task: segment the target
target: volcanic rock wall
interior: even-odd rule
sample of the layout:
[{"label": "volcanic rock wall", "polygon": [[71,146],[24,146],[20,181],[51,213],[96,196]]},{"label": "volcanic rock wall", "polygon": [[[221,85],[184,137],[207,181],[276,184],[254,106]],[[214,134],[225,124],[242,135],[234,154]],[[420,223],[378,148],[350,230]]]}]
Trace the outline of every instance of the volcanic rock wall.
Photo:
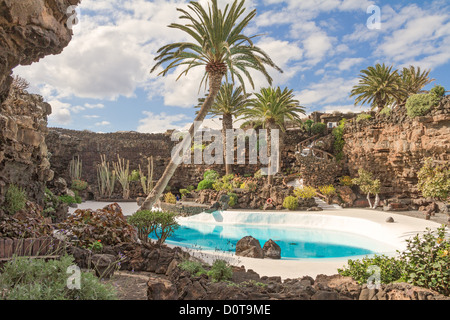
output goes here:
[{"label": "volcanic rock wall", "polygon": [[381,195],[394,195],[400,198],[417,198],[421,196],[417,188],[418,179],[417,174],[423,164],[423,160],[427,157],[431,157],[441,164],[450,162],[450,97],[445,97],[438,108],[432,111],[430,115],[416,118],[412,120],[405,117],[400,119],[378,120],[362,123],[354,123],[346,128],[344,136],[345,143],[344,152],[347,156],[347,165],[352,177],[357,175],[358,168],[363,168],[373,173],[382,183]]},{"label": "volcanic rock wall", "polygon": [[0,0],[0,104],[4,101],[8,95],[11,82],[11,70],[19,65],[28,65],[50,54],[59,54],[68,44],[72,36],[72,31],[67,27],[66,23],[69,16],[67,10],[69,6],[78,4],[81,0]]},{"label": "volcanic rock wall", "polygon": [[8,98],[4,104],[0,105],[0,203],[3,202],[6,189],[10,184],[14,184],[23,188],[27,193],[29,199],[39,202],[42,200],[45,187],[45,183],[53,178],[53,172],[50,168],[47,147],[45,142],[45,138],[48,131],[47,126],[47,117],[51,112],[51,106],[43,101],[42,97],[21,92],[15,92]]}]

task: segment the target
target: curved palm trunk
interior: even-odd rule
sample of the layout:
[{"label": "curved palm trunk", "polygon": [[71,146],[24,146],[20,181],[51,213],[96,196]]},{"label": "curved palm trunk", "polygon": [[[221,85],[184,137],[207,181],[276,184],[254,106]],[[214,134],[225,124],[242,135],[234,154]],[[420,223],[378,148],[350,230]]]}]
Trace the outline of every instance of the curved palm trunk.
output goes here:
[{"label": "curved palm trunk", "polygon": [[[220,89],[223,76],[223,73],[211,73],[209,77],[209,93],[198,114],[190,128],[189,132],[191,139],[184,139],[177,147],[179,151],[189,149],[189,151],[195,136],[195,122],[203,122],[209,110],[213,104]],[[160,179],[141,206],[139,210],[150,210],[164,191],[177,168],[178,164],[171,159]]]},{"label": "curved palm trunk", "polygon": [[227,160],[227,141],[226,136],[227,130],[233,129],[233,125],[232,116],[231,114],[224,113],[226,114],[223,114],[222,123],[222,134],[223,146],[225,163],[226,171],[226,175],[232,174],[232,165],[231,163],[227,163],[226,158]]}]

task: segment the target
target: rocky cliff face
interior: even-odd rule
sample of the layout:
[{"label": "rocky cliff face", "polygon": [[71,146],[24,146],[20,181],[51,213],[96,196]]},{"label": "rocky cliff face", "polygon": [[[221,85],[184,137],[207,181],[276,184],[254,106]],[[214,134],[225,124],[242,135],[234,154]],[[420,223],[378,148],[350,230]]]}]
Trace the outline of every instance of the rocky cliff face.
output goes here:
[{"label": "rocky cliff face", "polygon": [[28,65],[37,61],[47,55],[60,53],[68,44],[72,36],[72,32],[66,25],[68,17],[67,10],[69,6],[78,4],[81,0],[0,0],[0,104],[4,101],[8,95],[10,85],[12,81],[11,74],[11,70],[19,65]]},{"label": "rocky cliff face", "polygon": [[47,117],[51,112],[51,108],[49,104],[44,102],[42,97],[22,92],[12,92],[4,104],[0,105],[0,203],[2,203],[6,189],[11,183],[24,188],[30,200],[42,201],[45,187],[45,183],[53,178],[53,172],[50,168],[50,164],[45,139],[48,131],[47,126]]},{"label": "rocky cliff face", "polygon": [[358,168],[363,168],[373,173],[382,183],[381,194],[406,198],[419,198],[420,194],[417,188],[417,173],[423,165],[423,160],[427,157],[431,157],[435,160],[442,163],[449,163],[450,159],[450,97],[445,97],[438,108],[432,111],[430,115],[416,118],[412,120],[406,118],[386,120],[381,119],[364,123],[354,124],[346,128],[344,138],[346,143],[344,149],[347,159],[347,165],[352,177],[357,175]]}]

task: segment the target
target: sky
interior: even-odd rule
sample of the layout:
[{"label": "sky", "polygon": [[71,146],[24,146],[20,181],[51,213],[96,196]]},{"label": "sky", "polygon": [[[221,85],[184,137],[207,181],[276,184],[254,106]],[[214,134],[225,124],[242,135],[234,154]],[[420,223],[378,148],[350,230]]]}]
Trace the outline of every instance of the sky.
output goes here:
[{"label": "sky", "polygon": [[[14,69],[14,74],[22,76],[31,83],[29,92],[40,94],[51,104],[53,112],[49,117],[49,126],[78,130],[88,130],[96,132],[136,131],[144,133],[156,133],[185,128],[194,121],[197,101],[206,94],[199,86],[204,71],[202,67],[195,68],[187,75],[176,81],[180,70],[176,70],[164,77],[158,76],[158,72],[150,73],[158,48],[170,43],[191,40],[184,32],[167,27],[171,23],[180,22],[178,8],[187,8],[187,0],[83,0],[76,12],[77,24],[73,26],[73,39],[61,54],[44,58],[30,66],[20,66]],[[425,89],[438,84],[450,89],[450,5],[448,0],[423,1],[311,0],[246,0],[247,10],[257,9],[257,15],[243,32],[248,36],[259,35],[254,44],[261,47],[284,72],[280,73],[273,69],[268,70],[275,81],[272,86],[293,89],[297,98],[308,114],[314,111],[332,112],[337,110],[359,112],[368,106],[354,106],[354,98],[349,97],[352,87],[357,84],[360,71],[378,63],[385,63],[399,69],[412,65],[431,70],[430,76],[436,80]],[[251,72],[256,88],[247,87],[251,93],[270,86],[261,74]],[[220,126],[220,120],[216,118],[207,122],[208,127]],[[218,0],[221,7],[232,0]],[[69,21],[75,22],[73,13],[68,13]],[[204,6],[209,0],[199,0]]]}]

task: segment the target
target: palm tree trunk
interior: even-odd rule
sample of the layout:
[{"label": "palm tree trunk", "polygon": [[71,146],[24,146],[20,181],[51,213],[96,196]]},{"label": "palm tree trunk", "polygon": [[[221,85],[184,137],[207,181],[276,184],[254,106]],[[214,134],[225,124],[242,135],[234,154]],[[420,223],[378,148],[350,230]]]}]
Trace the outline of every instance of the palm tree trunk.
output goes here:
[{"label": "palm tree trunk", "polygon": [[[267,149],[269,158],[268,169],[268,184],[273,185],[273,179],[274,173],[272,169],[272,130],[276,129],[280,129],[279,128],[273,121],[267,121],[266,127],[269,129],[266,141],[267,141]],[[277,168],[279,168],[279,158],[277,159],[278,163]],[[278,158],[279,156],[279,151],[278,153]]]},{"label": "palm tree trunk", "polygon": [[[225,113],[223,114],[222,123],[222,135],[223,143],[224,157],[225,161],[226,175],[232,174],[232,164],[227,162],[227,138],[226,140],[227,134],[227,130],[233,129],[233,124],[232,115],[230,114]],[[232,149],[233,151],[234,149],[234,145]],[[233,158],[234,160],[234,155]]]},{"label": "palm tree trunk", "polygon": [[[189,132],[191,139],[184,139],[177,147],[179,151],[190,149],[196,133],[195,128],[196,130],[195,122],[203,122],[209,110],[213,104],[220,89],[223,76],[223,73],[211,73],[209,76],[209,93],[202,106],[198,114],[190,128]],[[171,159],[160,179],[141,206],[139,210],[151,210],[153,206],[158,200],[161,195],[164,191],[177,168],[178,164]]]}]

